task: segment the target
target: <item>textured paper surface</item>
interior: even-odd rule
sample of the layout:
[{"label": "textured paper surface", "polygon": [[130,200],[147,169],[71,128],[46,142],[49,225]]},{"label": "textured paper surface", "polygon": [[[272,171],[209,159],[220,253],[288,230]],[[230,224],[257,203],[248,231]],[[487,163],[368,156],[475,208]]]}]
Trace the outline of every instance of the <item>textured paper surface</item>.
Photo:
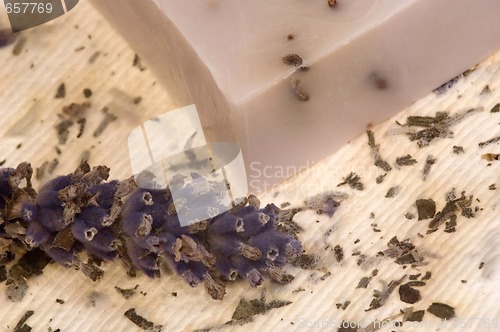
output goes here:
[{"label": "textured paper surface", "polygon": [[[489,190],[490,185],[500,186],[499,161],[485,161],[481,156],[488,153],[500,153],[499,143],[480,148],[478,144],[500,135],[500,113],[490,113],[493,106],[500,102],[500,54],[496,54],[468,75],[461,78],[443,96],[432,93],[373,130],[381,155],[393,168],[379,185],[375,178],[386,173],[374,165],[365,133],[331,156],[261,197],[262,202],[291,203],[291,207],[298,206],[307,198],[326,191],[337,191],[345,196],[337,213],[331,218],[308,211],[297,214],[294,220],[306,229],[300,236],[307,253],[319,255],[321,268],[310,270],[288,268],[296,279],[286,287],[268,283],[257,289],[252,289],[242,281],[229,286],[224,301],[213,301],[201,287],[191,288],[169,272],[153,281],[145,277],[128,278],[119,262],[105,265],[105,278],[94,283],[78,272],[50,264],[41,276],[30,279],[27,293],[21,302],[11,302],[5,297],[6,282],[0,284],[0,331],[10,331],[28,309],[35,312],[26,323],[36,331],[60,330],[65,331],[141,331],[122,314],[130,308],[156,324],[164,325],[163,331],[188,331],[216,326],[229,321],[240,299],[258,299],[265,290],[266,301],[285,300],[293,303],[255,317],[253,321],[241,326],[224,327],[219,330],[306,331],[305,322],[376,319],[381,320],[391,317],[411,305],[401,302],[397,287],[381,308],[367,312],[374,290],[382,290],[382,283],[431,270],[433,276],[419,289],[423,299],[413,305],[415,310],[426,310],[432,302],[442,302],[454,307],[457,317],[475,325],[465,331],[481,331],[478,324],[500,319],[500,265],[499,190]],[[35,182],[37,186],[53,176],[73,171],[85,149],[89,151],[92,166],[103,163],[111,167],[111,178],[124,178],[131,175],[126,142],[131,130],[150,117],[181,106],[173,104],[148,70],[133,66],[134,54],[86,2],[81,2],[75,10],[50,24],[25,32],[26,43],[20,55],[12,56],[13,45],[0,50],[0,113],[0,160],[6,159],[5,166],[13,166],[22,161],[30,161],[35,169],[57,157],[59,164],[52,173]],[[456,233],[445,233],[443,224],[437,232],[427,235],[429,220],[406,219],[406,212],[416,214],[415,199],[433,198],[439,211],[445,206],[445,194],[454,188],[458,197],[462,191],[475,196],[471,206],[481,207],[474,218],[457,217]],[[471,115],[452,127],[453,137],[437,138],[427,147],[420,148],[405,135],[394,135],[397,121],[404,123],[409,115],[433,116],[442,110],[454,114],[482,106],[483,111]],[[82,92],[85,87],[93,91],[84,134],[77,139],[77,126],[71,127],[68,144],[61,146],[61,156],[55,150],[58,140],[54,127],[64,105],[87,100]],[[409,239],[424,256],[428,265],[404,269],[392,259],[376,256],[394,235],[400,240]],[[97,138],[92,135],[104,116],[101,110],[106,106],[118,117]],[[336,187],[351,172],[356,172],[364,186],[362,192],[346,186]],[[414,166],[395,167],[395,159],[409,154],[418,162]],[[126,301],[114,287],[131,288],[139,284],[136,294]],[[366,288],[356,289],[361,277],[370,277],[374,268],[379,271]],[[429,154],[437,159],[424,182],[423,169]],[[379,331],[435,331],[436,327],[427,329],[390,327]],[[345,258],[338,263],[331,249],[337,245],[343,248]],[[57,88],[63,81],[66,87],[66,98],[54,99]],[[385,198],[389,188],[400,186],[400,192],[393,198]],[[439,331],[460,331],[449,323]],[[465,153],[453,153],[453,146],[463,146]],[[427,312],[423,320],[431,322],[437,318]],[[366,256],[359,266],[360,255],[351,256],[357,251]],[[131,99],[142,95],[142,101],[136,105]],[[351,301],[345,310],[336,305]],[[500,331],[498,326],[482,331]],[[491,92],[481,94],[487,84]],[[326,326],[322,330],[337,330]]]}]

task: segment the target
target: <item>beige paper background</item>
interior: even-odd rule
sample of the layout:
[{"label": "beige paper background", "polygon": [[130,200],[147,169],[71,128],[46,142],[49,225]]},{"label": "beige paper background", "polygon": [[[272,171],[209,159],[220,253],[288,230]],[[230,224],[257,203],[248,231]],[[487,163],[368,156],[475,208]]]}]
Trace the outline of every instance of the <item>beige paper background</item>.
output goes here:
[{"label": "beige paper background", "polygon": [[[414,305],[416,310],[425,309],[433,302],[442,302],[456,307],[457,317],[465,319],[500,320],[500,219],[498,190],[488,190],[488,186],[495,183],[500,188],[499,161],[489,164],[480,157],[485,153],[500,153],[499,144],[480,149],[478,143],[500,135],[500,113],[492,114],[490,110],[500,99],[500,54],[496,54],[451,88],[445,96],[429,95],[384,123],[373,128],[382,156],[394,167],[382,184],[375,184],[375,178],[384,173],[373,165],[365,133],[334,154],[261,197],[263,202],[290,203],[295,207],[308,197],[329,190],[339,190],[348,196],[333,217],[319,216],[311,211],[300,213],[294,219],[307,230],[300,236],[307,251],[319,255],[324,268],[320,270],[288,269],[296,278],[292,284],[283,286],[267,283],[256,290],[241,282],[230,285],[223,301],[213,301],[201,287],[191,288],[173,274],[165,274],[161,279],[151,280],[143,276],[133,279],[127,277],[119,263],[107,264],[104,279],[94,283],[78,272],[50,264],[41,276],[30,279],[28,293],[21,302],[13,303],[4,296],[5,282],[0,285],[0,331],[11,331],[26,310],[35,310],[34,315],[26,322],[36,331],[60,330],[65,331],[141,331],[122,315],[130,307],[156,324],[164,324],[164,331],[186,331],[218,325],[229,320],[241,297],[258,298],[264,289],[268,300],[290,300],[292,304],[256,317],[253,322],[241,327],[227,327],[220,330],[307,331],[300,321],[382,319],[395,315],[408,305],[400,301],[396,290],[381,309],[367,312],[373,289],[381,289],[381,281],[389,282],[402,276],[432,271],[432,278],[420,289],[423,299]],[[12,56],[13,45],[0,51],[0,160],[6,159],[6,167],[28,160],[35,168],[57,157],[60,163],[52,176],[73,171],[85,149],[90,151],[89,163],[110,165],[112,179],[131,176],[126,138],[133,128],[153,116],[178,107],[156,82],[150,71],[132,67],[134,53],[86,1],[82,1],[75,10],[51,23],[23,33],[26,42],[21,55]],[[474,219],[459,217],[457,232],[449,234],[440,230],[421,239],[416,233],[426,233],[428,221],[407,220],[403,214],[415,211],[414,203],[417,198],[434,198],[440,211],[444,206],[446,193],[453,188],[459,193],[464,190],[481,201],[473,204],[482,208]],[[483,107],[484,111],[468,118],[453,128],[454,137],[435,140],[429,147],[420,149],[405,136],[386,135],[396,121],[404,122],[408,115],[434,115],[436,111],[459,112],[474,107]],[[369,258],[386,248],[386,244],[395,234],[401,240],[409,237],[426,255],[429,265],[404,270],[389,259],[373,259],[369,267],[357,265],[358,256],[350,256],[356,249]],[[54,148],[58,142],[54,127],[63,106],[85,100],[82,90],[89,87],[93,92],[85,131],[82,138],[76,139],[77,127],[71,128],[70,138],[59,157]],[[118,117],[97,139],[91,135],[103,117],[101,109],[106,106]],[[346,187],[335,187],[352,171],[358,173],[365,186],[365,191],[356,191]],[[410,153],[418,162],[415,166],[395,169],[395,159]],[[426,181],[422,181],[422,169],[429,153],[438,159]],[[376,268],[379,272],[366,289],[355,289],[359,280]],[[345,260],[339,264],[325,247],[338,245],[344,248]],[[139,284],[138,293],[126,301],[113,287],[129,288]],[[67,92],[65,99],[53,99],[57,88],[64,81]],[[384,198],[388,188],[398,185],[402,190],[395,198]],[[452,154],[453,145],[464,146],[465,154]],[[336,303],[352,301],[346,310],[336,309]],[[136,106],[130,99],[141,95],[142,101]],[[396,331],[419,331],[424,329],[392,328]],[[485,85],[489,85],[491,93],[480,95]],[[99,55],[92,65],[88,61],[97,51]],[[439,331],[459,331],[450,325]],[[381,232],[373,232],[371,223],[376,223]],[[320,279],[327,271],[333,274],[324,280]],[[474,324],[467,331],[480,331]],[[64,299],[64,304],[57,304],[55,299]],[[500,331],[500,326],[484,331]],[[306,291],[293,293],[300,286]],[[433,318],[426,312],[425,320]],[[376,219],[369,219],[372,211]],[[323,235],[331,229],[331,236]],[[481,261],[485,266],[478,270]]]}]

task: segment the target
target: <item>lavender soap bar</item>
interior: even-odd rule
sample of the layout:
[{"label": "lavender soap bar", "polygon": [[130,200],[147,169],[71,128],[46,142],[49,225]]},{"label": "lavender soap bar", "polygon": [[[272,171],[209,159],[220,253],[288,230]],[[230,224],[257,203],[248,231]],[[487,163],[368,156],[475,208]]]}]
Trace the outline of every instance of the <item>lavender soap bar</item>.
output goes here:
[{"label": "lavender soap bar", "polygon": [[304,166],[318,161],[364,131],[369,123],[379,123],[456,75],[472,66],[500,47],[500,3],[496,0],[340,0],[336,1],[316,0],[93,0],[94,5],[129,42],[175,98],[183,105],[196,103],[208,141],[233,141],[241,147],[246,165],[250,191],[256,192],[265,189]]}]

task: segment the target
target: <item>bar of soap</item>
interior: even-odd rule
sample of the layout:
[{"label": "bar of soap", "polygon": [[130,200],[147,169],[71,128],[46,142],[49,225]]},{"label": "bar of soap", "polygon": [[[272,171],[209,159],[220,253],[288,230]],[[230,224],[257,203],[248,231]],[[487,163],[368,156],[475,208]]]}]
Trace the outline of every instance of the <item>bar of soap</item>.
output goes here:
[{"label": "bar of soap", "polygon": [[327,156],[365,130],[368,124],[379,123],[456,75],[474,65],[500,47],[500,3],[496,0],[338,0],[333,7],[325,0],[93,0],[94,5],[128,41],[173,96],[183,105],[196,103],[208,141],[233,141],[241,147],[245,161],[250,192],[258,192]]}]

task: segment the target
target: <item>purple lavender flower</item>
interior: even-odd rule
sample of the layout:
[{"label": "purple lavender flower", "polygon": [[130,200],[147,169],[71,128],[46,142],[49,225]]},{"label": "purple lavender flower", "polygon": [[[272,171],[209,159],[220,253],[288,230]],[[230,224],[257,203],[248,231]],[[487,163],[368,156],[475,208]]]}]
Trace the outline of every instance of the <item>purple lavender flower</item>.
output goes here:
[{"label": "purple lavender flower", "polygon": [[[23,240],[28,246],[41,248],[55,261],[67,267],[77,267],[94,280],[100,275],[98,269],[82,262],[78,255],[83,251],[96,261],[107,261],[119,257],[151,277],[159,277],[161,264],[166,264],[191,286],[202,283],[214,299],[221,299],[225,293],[225,283],[239,278],[244,279],[253,287],[261,285],[266,275],[281,283],[288,283],[294,278],[282,271],[286,262],[302,253],[302,244],[291,235],[278,231],[280,210],[273,203],[261,208],[257,197],[252,196],[228,210],[222,202],[223,196],[218,194],[226,185],[191,174],[193,182],[177,183],[176,193],[180,193],[175,202],[169,189],[151,189],[137,188],[131,180],[106,182],[110,170],[102,165],[91,170],[87,163],[82,163],[74,173],[56,178],[44,185],[37,194],[31,187],[31,166],[22,163],[17,169],[5,168],[0,170],[0,216],[2,221],[6,215],[9,222],[19,220],[27,227]],[[180,225],[179,214],[188,215],[208,215],[212,217],[184,227]],[[28,182],[26,188],[17,188],[23,178]],[[184,196],[190,198],[190,204],[183,206],[181,202]],[[0,236],[5,237],[2,223]]]},{"label": "purple lavender flower", "polygon": [[73,174],[57,177],[43,186],[33,202],[27,201],[22,206],[22,218],[29,223],[26,233],[25,241],[30,246],[43,248],[52,259],[66,266],[71,266],[74,255],[83,248],[90,257],[101,260],[110,260],[116,258],[116,250],[120,242],[115,232],[111,230],[109,220],[112,208],[115,202],[115,194],[118,188],[118,181],[104,182],[108,178],[109,169],[98,167],[91,170],[85,162]]},{"label": "purple lavender flower", "polygon": [[257,208],[254,204],[227,211],[208,220],[181,228],[169,189],[151,189],[137,188],[129,197],[122,212],[121,226],[127,237],[127,251],[134,265],[149,276],[159,276],[161,261],[168,265],[191,285],[196,285],[205,280],[207,289],[218,289],[211,296],[218,298],[222,296],[218,287],[226,281],[234,280],[239,277],[246,280],[255,288],[263,282],[263,274],[267,274],[273,279],[280,282],[290,282],[293,278],[283,272],[282,268],[288,260],[301,254],[302,248],[300,242],[276,229],[279,210],[275,205],[268,205],[262,209]]}]

